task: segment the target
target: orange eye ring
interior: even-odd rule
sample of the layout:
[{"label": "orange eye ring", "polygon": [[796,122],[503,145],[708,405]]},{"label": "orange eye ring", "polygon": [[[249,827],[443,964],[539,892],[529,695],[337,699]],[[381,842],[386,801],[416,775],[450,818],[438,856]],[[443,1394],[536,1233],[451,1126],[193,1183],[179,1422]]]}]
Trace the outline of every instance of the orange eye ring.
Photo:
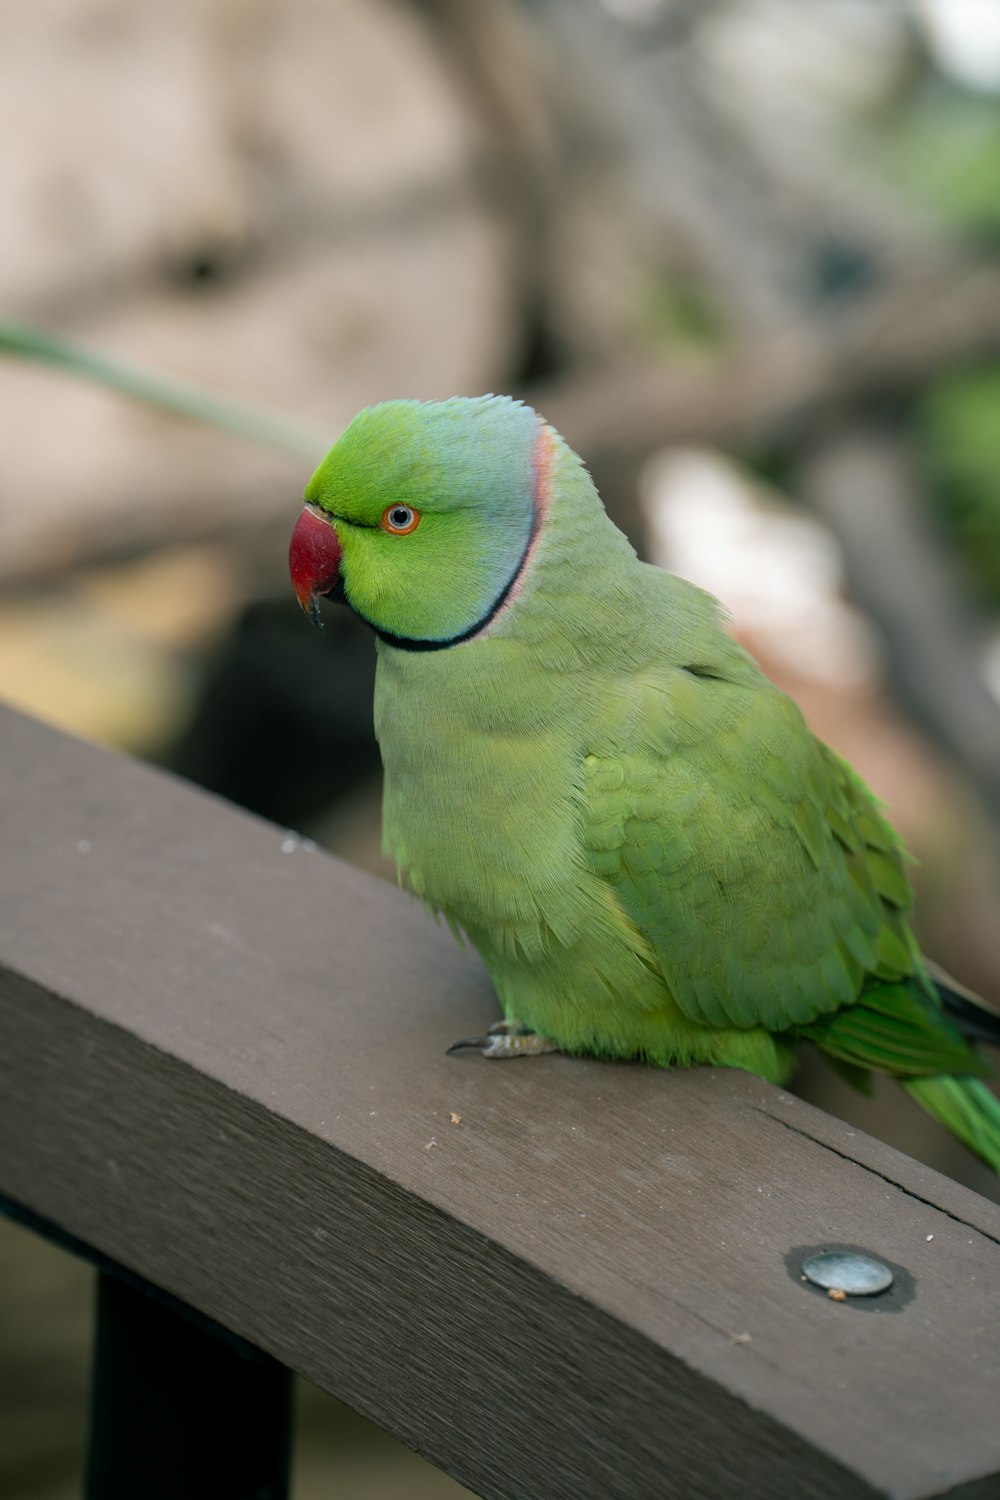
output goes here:
[{"label": "orange eye ring", "polygon": [[382,529],[393,535],[399,536],[411,534],[420,522],[421,514],[412,507],[401,503],[397,503],[386,507],[381,518]]}]

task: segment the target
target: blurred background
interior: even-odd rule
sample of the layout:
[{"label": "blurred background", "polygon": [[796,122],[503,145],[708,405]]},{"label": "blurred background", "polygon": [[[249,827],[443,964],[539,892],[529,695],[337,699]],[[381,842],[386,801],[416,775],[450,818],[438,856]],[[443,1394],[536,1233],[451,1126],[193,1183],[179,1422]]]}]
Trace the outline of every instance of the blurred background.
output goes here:
[{"label": "blurred background", "polygon": [[[5,0],[0,26],[0,316],[169,378],[254,407],[227,413],[244,435],[183,419],[23,357],[25,337],[0,324],[0,696],[70,731],[158,762],[379,872],[379,766],[371,727],[372,639],[344,612],[329,611],[322,639],[297,614],[284,560],[305,478],[356,409],[379,399],[507,391],[531,401],[585,457],[610,509],[642,552],[719,594],[744,642],[882,797],[915,854],[921,941],[948,970],[1000,1003],[1000,0],[363,0]],[[68,1500],[78,1494],[89,1350],[90,1272],[0,1221],[0,1494],[7,1500]],[[317,1391],[301,1388],[295,1497],[442,1496],[460,1489]],[[997,1198],[996,1182],[890,1086],[867,1102],[808,1062],[797,1087],[809,1098]],[[208,417],[207,396],[183,397]]]}]

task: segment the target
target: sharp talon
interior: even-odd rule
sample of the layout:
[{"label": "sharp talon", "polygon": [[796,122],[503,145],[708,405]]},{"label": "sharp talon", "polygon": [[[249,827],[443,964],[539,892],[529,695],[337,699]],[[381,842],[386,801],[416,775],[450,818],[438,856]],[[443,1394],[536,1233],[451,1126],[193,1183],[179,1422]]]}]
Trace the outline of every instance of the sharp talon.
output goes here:
[{"label": "sharp talon", "polygon": [[558,1051],[558,1046],[547,1039],[507,1023],[498,1023],[483,1037],[463,1039],[449,1046],[446,1053],[451,1054],[463,1049],[477,1049],[484,1058],[506,1058],[537,1055]]},{"label": "sharp talon", "polygon": [[481,1050],[489,1045],[489,1037],[477,1037],[464,1039],[457,1041],[449,1046],[446,1050],[446,1056],[466,1048],[475,1048]]}]

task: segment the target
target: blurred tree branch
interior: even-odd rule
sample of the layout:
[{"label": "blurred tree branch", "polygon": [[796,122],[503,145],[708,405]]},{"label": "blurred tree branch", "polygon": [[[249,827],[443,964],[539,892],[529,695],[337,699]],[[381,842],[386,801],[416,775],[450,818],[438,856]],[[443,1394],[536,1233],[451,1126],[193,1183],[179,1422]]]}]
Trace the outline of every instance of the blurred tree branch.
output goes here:
[{"label": "blurred tree branch", "polygon": [[1000,272],[990,263],[956,266],[952,272],[903,280],[845,312],[836,322],[802,319],[779,332],[699,363],[630,362],[532,388],[530,399],[568,438],[585,449],[648,451],[663,443],[695,441],[742,447],[771,442],[831,408],[908,394],[945,370],[1000,354]]},{"label": "blurred tree branch", "polygon": [[[919,280],[867,300],[834,325],[803,322],[783,333],[695,364],[628,361],[531,385],[520,392],[584,454],[633,466],[662,445],[701,441],[734,450],[802,436],[809,425],[830,412],[856,409],[879,397],[905,395],[944,371],[990,355],[1000,356],[1000,272],[981,264],[952,282]],[[133,367],[7,322],[0,329],[0,351],[45,362],[177,413],[313,456],[333,436],[316,439],[267,413],[194,386]],[[69,569],[88,559],[77,555],[60,560]]]}]

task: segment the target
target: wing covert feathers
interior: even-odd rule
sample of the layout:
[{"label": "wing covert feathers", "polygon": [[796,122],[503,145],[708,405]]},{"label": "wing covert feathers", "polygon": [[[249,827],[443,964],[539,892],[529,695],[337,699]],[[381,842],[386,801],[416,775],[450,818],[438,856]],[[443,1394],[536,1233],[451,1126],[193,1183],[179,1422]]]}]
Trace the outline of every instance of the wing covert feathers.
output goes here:
[{"label": "wing covert feathers", "polygon": [[917,972],[921,959],[905,919],[911,900],[900,843],[859,777],[809,732],[795,704],[763,679],[735,681],[682,676],[674,693],[668,681],[657,694],[645,693],[642,728],[626,754],[586,757],[586,850],[593,869],[614,886],[623,910],[652,947],[671,995],[688,1018],[709,1026],[764,1027],[776,1032],[802,1027],[857,1001],[867,984],[899,981]]}]

